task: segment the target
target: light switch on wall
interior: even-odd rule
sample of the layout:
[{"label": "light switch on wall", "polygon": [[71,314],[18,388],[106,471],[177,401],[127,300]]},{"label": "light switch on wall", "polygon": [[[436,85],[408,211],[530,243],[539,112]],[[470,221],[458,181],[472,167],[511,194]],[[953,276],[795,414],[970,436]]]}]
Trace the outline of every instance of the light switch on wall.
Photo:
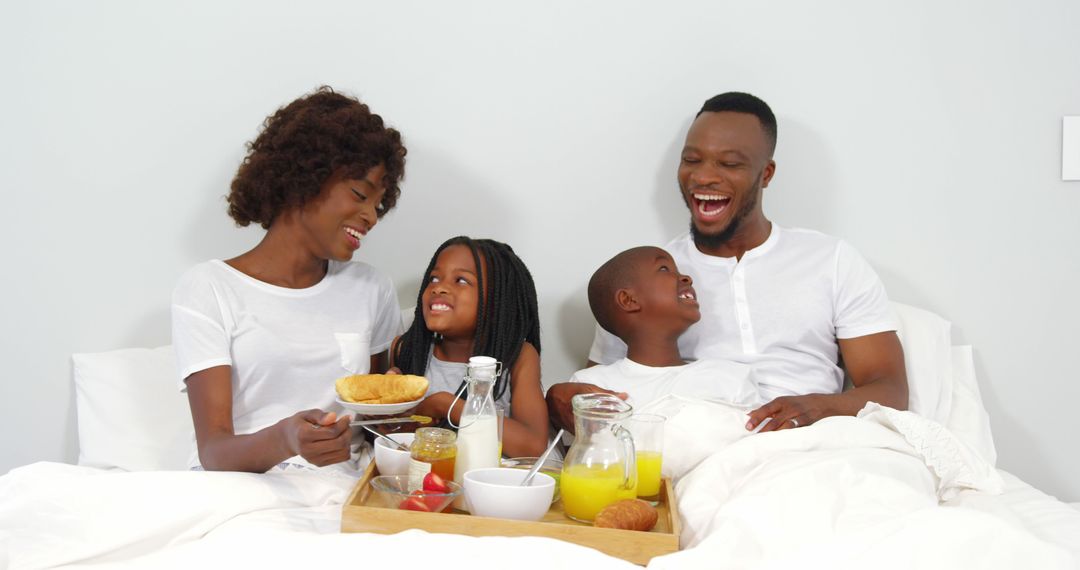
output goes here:
[{"label": "light switch on wall", "polygon": [[1066,181],[1080,181],[1080,116],[1065,116],[1063,120],[1062,165],[1062,179]]}]

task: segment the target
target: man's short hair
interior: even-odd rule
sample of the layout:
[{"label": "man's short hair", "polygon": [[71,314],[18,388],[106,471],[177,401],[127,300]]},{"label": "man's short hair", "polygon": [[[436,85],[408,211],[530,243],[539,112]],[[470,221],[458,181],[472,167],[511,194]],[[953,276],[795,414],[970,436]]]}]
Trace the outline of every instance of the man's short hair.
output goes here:
[{"label": "man's short hair", "polygon": [[694,118],[706,112],[733,112],[751,114],[758,118],[770,144],[770,154],[774,153],[777,139],[777,122],[774,114],[768,104],[756,96],[740,92],[727,92],[715,96],[707,100]]}]

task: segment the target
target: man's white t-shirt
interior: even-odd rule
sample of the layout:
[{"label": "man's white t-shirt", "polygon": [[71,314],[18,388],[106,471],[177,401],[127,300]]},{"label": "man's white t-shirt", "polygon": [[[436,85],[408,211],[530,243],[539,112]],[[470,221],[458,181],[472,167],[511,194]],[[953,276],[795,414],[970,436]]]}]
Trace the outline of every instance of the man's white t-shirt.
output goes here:
[{"label": "man's white t-shirt", "polygon": [[[368,373],[371,355],[386,351],[394,337],[401,332],[401,318],[395,291],[390,280],[363,262],[329,262],[327,274],[317,285],[303,289],[281,288],[250,277],[217,259],[194,266],[181,278],[172,296],[173,343],[177,358],[180,391],[186,391],[185,379],[195,372],[221,365],[231,366],[233,419],[235,434],[253,433],[305,409],[345,412],[336,401],[334,381],[341,376]],[[197,453],[193,454],[192,465],[198,465]],[[306,463],[298,456],[289,462]]]},{"label": "man's white t-shirt", "polygon": [[[782,228],[774,223],[766,242],[746,252],[741,259],[710,256],[698,251],[689,232],[666,245],[681,273],[691,276],[703,316],[678,339],[681,356],[687,360],[722,359],[751,366],[765,402],[780,396],[819,393],[839,393],[843,386],[843,372],[839,365],[838,341],[896,329],[883,284],[868,263],[845,241],[811,230]],[[604,365],[626,356],[626,346],[620,339],[598,327],[589,359]]]},{"label": "man's white t-shirt", "polygon": [[625,357],[612,364],[594,366],[575,372],[570,381],[588,383],[613,391],[628,393],[627,403],[636,409],[643,409],[666,396],[672,395],[687,399],[726,403],[739,408],[756,408],[763,403],[751,368],[743,364],[727,361],[704,359],[678,366],[656,367],[642,365]]}]

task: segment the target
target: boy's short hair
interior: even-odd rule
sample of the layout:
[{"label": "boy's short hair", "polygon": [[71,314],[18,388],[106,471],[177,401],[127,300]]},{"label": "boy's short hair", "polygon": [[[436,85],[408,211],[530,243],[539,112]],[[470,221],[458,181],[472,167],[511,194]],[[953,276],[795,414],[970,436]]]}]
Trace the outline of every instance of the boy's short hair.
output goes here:
[{"label": "boy's short hair", "polygon": [[651,246],[641,246],[626,250],[616,255],[600,266],[591,277],[588,286],[588,297],[591,310],[597,322],[604,330],[621,338],[623,336],[618,326],[615,292],[635,285],[637,276],[635,264],[647,254],[652,258],[658,248]]}]

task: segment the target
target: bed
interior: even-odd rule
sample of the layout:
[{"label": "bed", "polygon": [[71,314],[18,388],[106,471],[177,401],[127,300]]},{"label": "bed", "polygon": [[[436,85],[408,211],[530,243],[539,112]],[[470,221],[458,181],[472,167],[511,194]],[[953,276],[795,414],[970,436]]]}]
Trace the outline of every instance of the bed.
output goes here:
[{"label": "bed", "polygon": [[[1076,568],[1080,559],[1080,511],[998,469],[988,418],[980,398],[969,347],[951,345],[949,323],[931,313],[896,303],[910,381],[912,412],[901,412],[870,404],[857,417],[831,418],[797,430],[751,435],[739,429],[738,412],[720,404],[669,399],[658,403],[670,415],[664,473],[675,480],[683,526],[680,552],[652,559],[649,568],[792,568],[797,567],[884,568]],[[78,355],[73,358],[80,443],[79,465],[44,462],[18,467],[0,478],[0,568],[161,568],[234,565],[275,567],[335,564],[419,564],[450,568],[546,567],[633,568],[631,564],[588,548],[545,538],[470,537],[413,530],[393,535],[339,533],[341,506],[356,480],[335,472],[208,473],[183,470],[192,434],[185,398],[175,391],[170,347]]]}]

